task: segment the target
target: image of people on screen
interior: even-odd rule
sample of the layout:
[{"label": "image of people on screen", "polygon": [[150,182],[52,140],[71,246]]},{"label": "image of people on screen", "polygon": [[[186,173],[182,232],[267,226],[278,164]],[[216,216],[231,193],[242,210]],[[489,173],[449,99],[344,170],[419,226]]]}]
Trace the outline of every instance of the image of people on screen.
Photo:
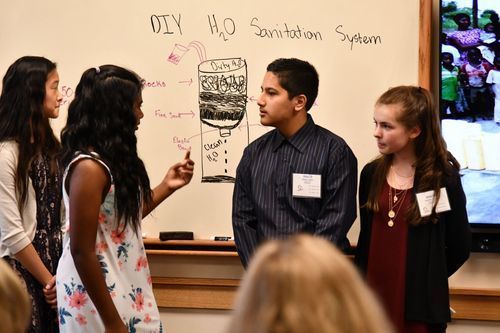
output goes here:
[{"label": "image of people on screen", "polygon": [[440,92],[439,105],[442,133],[449,150],[460,163],[463,187],[467,197],[467,208],[470,224],[487,224],[500,226],[500,152],[498,148],[500,144],[500,26],[499,22],[500,0],[440,0],[441,23],[440,28]]}]

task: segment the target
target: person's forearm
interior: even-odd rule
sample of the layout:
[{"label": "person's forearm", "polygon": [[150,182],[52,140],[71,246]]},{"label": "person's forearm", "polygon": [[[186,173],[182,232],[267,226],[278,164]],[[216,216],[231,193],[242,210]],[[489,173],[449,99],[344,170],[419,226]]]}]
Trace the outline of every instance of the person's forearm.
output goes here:
[{"label": "person's forearm", "polygon": [[143,219],[145,217],[161,203],[168,197],[173,193],[176,191],[172,189],[168,186],[168,185],[163,182],[162,182],[152,190],[152,199],[150,203],[148,205],[144,204],[143,207],[142,211],[142,215]]},{"label": "person's forearm", "polygon": [[15,259],[19,261],[36,279],[44,288],[52,277],[52,275],[45,266],[32,244],[30,244],[14,255]]},{"label": "person's forearm", "polygon": [[193,174],[194,163],[190,158],[190,149],[186,153],[184,160],[175,164],[170,167],[161,183],[152,190],[152,198],[151,202],[143,205],[142,213],[143,213],[142,217],[146,216],[162,202],[173,193],[186,185],[191,181]]},{"label": "person's forearm", "polygon": [[87,253],[72,253],[75,266],[89,296],[96,308],[102,320],[105,327],[111,327],[116,323],[121,320],[120,316],[110,296],[100,265],[94,252]]}]

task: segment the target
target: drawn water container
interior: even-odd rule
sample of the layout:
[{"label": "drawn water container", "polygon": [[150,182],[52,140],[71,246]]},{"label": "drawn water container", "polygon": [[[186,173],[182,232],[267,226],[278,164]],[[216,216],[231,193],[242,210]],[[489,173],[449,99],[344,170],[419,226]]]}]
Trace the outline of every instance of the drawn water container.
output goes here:
[{"label": "drawn water container", "polygon": [[244,147],[234,146],[242,140],[234,139],[233,131],[239,127],[238,136],[245,135],[244,145],[248,144],[248,127],[246,114],[247,94],[247,68],[245,60],[240,58],[230,58],[226,59],[215,59],[204,61],[198,66],[199,84],[199,104],[202,139],[202,182],[234,182],[235,172],[234,167],[239,162],[232,160],[231,155],[235,150],[242,151]]}]

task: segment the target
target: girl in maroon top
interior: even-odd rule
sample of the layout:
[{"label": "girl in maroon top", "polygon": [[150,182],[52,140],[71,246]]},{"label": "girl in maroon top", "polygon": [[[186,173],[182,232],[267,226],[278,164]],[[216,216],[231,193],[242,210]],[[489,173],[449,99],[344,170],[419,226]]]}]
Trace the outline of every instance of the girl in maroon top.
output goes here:
[{"label": "girl in maroon top", "polygon": [[[470,233],[465,205],[465,197],[458,172],[459,164],[447,150],[440,132],[438,113],[427,90],[411,86],[401,86],[387,90],[377,101],[374,112],[375,129],[374,133],[381,156],[365,166],[361,174],[359,195],[361,227],[356,256],[356,262],[365,273],[368,283],[379,296],[397,332],[411,333],[422,332],[445,332],[446,322],[450,320],[448,286],[447,279],[467,260],[470,249]],[[435,198],[434,203],[427,206],[416,199],[416,193],[428,192]],[[442,195],[443,201],[448,201],[450,209],[436,210],[436,204]],[[427,209],[428,213],[420,213],[421,209]],[[441,194],[444,187],[446,196]]]}]

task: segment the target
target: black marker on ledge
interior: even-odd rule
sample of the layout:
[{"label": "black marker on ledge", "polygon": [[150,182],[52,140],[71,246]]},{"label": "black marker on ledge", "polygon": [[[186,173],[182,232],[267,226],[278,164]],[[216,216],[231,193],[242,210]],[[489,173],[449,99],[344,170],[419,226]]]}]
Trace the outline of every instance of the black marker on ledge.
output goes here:
[{"label": "black marker on ledge", "polygon": [[232,237],[228,236],[214,236],[212,240],[217,241],[228,241],[232,240]]}]

